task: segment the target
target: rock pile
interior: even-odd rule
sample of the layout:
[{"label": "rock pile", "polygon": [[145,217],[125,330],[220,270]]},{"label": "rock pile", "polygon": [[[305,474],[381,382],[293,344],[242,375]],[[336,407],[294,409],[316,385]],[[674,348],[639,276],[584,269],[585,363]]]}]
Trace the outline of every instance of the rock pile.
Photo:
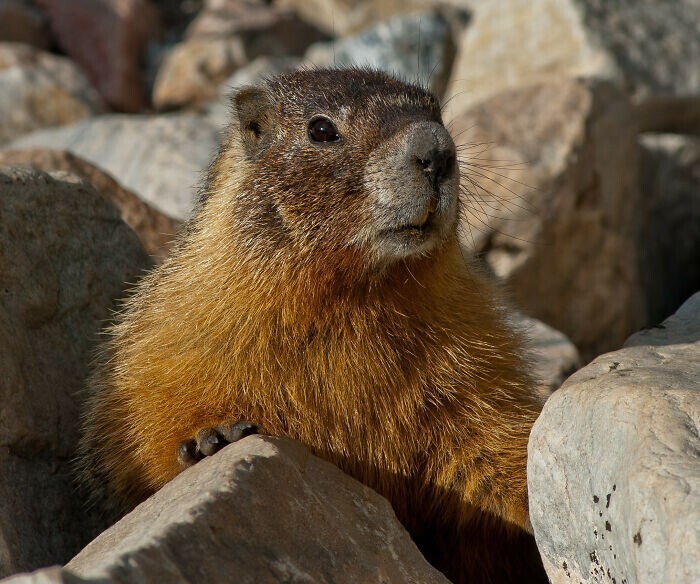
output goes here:
[{"label": "rock pile", "polygon": [[[70,560],[104,525],[73,496],[70,465],[91,352],[118,299],[151,262],[164,260],[179,224],[190,215],[202,173],[212,159],[227,121],[230,91],[262,77],[302,66],[372,66],[428,86],[443,100],[443,114],[459,147],[463,190],[460,235],[465,252],[478,254],[485,270],[504,283],[533,339],[533,357],[542,395],[550,395],[580,364],[594,360],[552,396],[531,438],[530,475],[533,527],[553,582],[658,582],[699,580],[697,546],[685,536],[698,524],[699,301],[700,271],[700,8],[695,0],[659,2],[580,0],[357,0],[74,0],[68,10],[60,0],[0,0],[0,338],[0,502],[0,577]],[[132,581],[134,577],[197,580],[186,570],[199,569],[216,583],[216,571],[250,566],[249,581],[412,581],[440,581],[402,533],[386,504],[290,443],[256,438],[226,450],[230,466],[215,461],[188,474],[88,547],[69,566],[15,581]],[[207,512],[213,501],[240,499],[256,505],[287,505],[283,521],[309,522],[305,540],[265,548],[275,523],[243,526]],[[294,481],[298,491],[266,493],[251,488],[272,470],[271,462],[281,468],[278,480]],[[230,566],[177,560],[225,549]],[[389,537],[397,544],[376,554],[364,537]],[[324,512],[326,499],[346,511],[334,526]],[[166,514],[185,489],[198,494]],[[316,557],[302,566],[289,559],[305,554]],[[207,473],[221,477],[214,488],[205,484]],[[631,335],[672,315],[661,327]],[[95,549],[105,550],[105,562],[95,561]],[[228,553],[229,536],[241,555]],[[314,468],[313,481],[298,469]]]}]

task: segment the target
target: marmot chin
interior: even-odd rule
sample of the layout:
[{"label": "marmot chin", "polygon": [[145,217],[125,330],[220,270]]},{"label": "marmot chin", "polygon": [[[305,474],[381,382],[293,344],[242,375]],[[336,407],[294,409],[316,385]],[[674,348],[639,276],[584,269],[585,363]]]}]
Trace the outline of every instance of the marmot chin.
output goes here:
[{"label": "marmot chin", "polygon": [[84,477],[104,484],[110,499],[128,509],[151,495],[191,463],[252,431],[291,437],[388,498],[398,516],[431,562],[458,583],[546,581],[529,528],[526,471],[527,437],[541,407],[528,372],[521,338],[511,327],[496,289],[461,253],[457,237],[459,177],[455,146],[442,122],[439,101],[426,90],[372,70],[300,70],[239,91],[233,99],[233,120],[209,173],[194,214],[166,262],[142,279],[113,327],[95,375],[80,450]]}]

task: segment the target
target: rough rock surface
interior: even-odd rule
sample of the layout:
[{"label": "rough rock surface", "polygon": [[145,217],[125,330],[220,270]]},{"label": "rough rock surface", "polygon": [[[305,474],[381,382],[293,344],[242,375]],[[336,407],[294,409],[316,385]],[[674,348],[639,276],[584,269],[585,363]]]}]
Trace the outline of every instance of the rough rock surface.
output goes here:
[{"label": "rough rock surface", "polygon": [[149,263],[135,235],[120,219],[117,210],[87,184],[62,172],[53,177],[37,171],[17,168],[0,173],[0,304],[0,453],[0,576],[69,560],[103,525],[84,508],[84,500],[76,494],[70,465],[78,437],[78,419],[86,375],[100,329],[111,316],[116,300],[125,295],[126,282],[133,282]]},{"label": "rough rock surface", "polygon": [[67,59],[44,52],[25,44],[15,43],[0,43],[0,145],[21,135],[44,127],[68,124],[97,113],[102,109],[101,100],[80,70],[72,62]]},{"label": "rough rock surface", "polygon": [[550,580],[555,584],[574,582],[638,583],[700,582],[700,410],[700,292],[659,328],[632,336],[624,349],[603,355],[572,376],[562,387],[551,396],[533,429],[529,445],[528,476],[531,522]]},{"label": "rough rock surface", "polygon": [[386,22],[382,22],[354,36],[327,43],[318,43],[310,47],[305,56],[305,63],[320,67],[367,66],[380,69],[410,82],[417,82],[428,87],[440,97],[444,94],[456,50],[452,29],[440,11],[429,11],[420,13],[411,13],[394,17]]},{"label": "rough rock surface", "polygon": [[637,137],[633,114],[627,96],[607,83],[569,79],[564,79],[500,94],[475,107],[450,125],[459,148],[464,196],[461,236],[464,246],[482,254],[490,269],[507,283],[516,303],[528,314],[565,333],[581,351],[584,360],[621,345],[627,336],[644,324],[643,301],[635,249],[634,215],[638,206]]},{"label": "rough rock surface", "polygon": [[137,112],[143,108],[146,102],[141,76],[141,65],[147,43],[159,35],[159,23],[158,14],[149,0],[70,0],[35,0],[48,14],[52,31],[65,52],[84,68],[88,76],[105,100],[118,111]]},{"label": "rough rock surface", "polygon": [[700,137],[686,136],[666,134],[643,134],[640,140],[640,181],[641,199],[637,241],[639,251],[640,271],[646,296],[647,323],[656,324],[671,313],[691,294],[700,289]]},{"label": "rough rock surface", "polygon": [[231,581],[231,574],[239,583],[322,582],[448,583],[446,579],[427,563],[395,516],[388,502],[373,491],[350,478],[334,466],[313,456],[301,445],[288,439],[253,436],[232,445],[184,472],[91,543],[65,567],[82,577],[104,578],[113,583],[150,582],[190,583],[195,582],[225,583]]},{"label": "rough rock surface", "polygon": [[218,148],[220,128],[204,117],[192,115],[131,116],[114,114],[89,119],[64,128],[35,132],[8,144],[7,149],[40,148],[67,150],[108,172],[141,198],[172,217],[180,219],[187,217],[192,209],[198,183]]},{"label": "rough rock surface", "polygon": [[181,222],[166,215],[142,201],[133,193],[124,188],[106,172],[84,160],[66,151],[56,150],[29,149],[0,151],[0,167],[19,166],[26,166],[46,172],[63,171],[76,175],[86,180],[102,195],[119,209],[122,220],[135,231],[147,253],[160,263],[168,253],[175,234]]},{"label": "rough rock surface", "polygon": [[700,38],[698,31],[700,4],[695,0],[678,0],[670,2],[641,2],[637,0],[606,2],[599,0],[502,0],[497,2],[472,2],[473,18],[463,35],[448,94],[455,97],[451,110],[455,115],[487,97],[506,89],[537,83],[563,75],[598,77],[616,80],[630,92],[637,107],[642,129],[676,130],[689,126],[700,129]]},{"label": "rough rock surface", "polygon": [[29,0],[0,0],[0,42],[13,42],[29,44],[41,49],[47,49],[50,43],[50,37],[48,33],[47,19]]}]

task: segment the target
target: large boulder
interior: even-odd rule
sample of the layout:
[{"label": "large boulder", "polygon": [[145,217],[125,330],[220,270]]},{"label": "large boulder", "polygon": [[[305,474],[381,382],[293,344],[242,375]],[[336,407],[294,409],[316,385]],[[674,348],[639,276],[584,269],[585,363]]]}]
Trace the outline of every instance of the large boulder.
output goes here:
[{"label": "large boulder", "polygon": [[27,169],[8,169],[0,173],[0,305],[0,478],[0,576],[57,563],[64,563],[105,526],[77,494],[71,467],[79,432],[78,422],[86,378],[100,330],[112,316],[116,299],[123,298],[128,282],[133,282],[150,264],[134,233],[121,220],[116,209],[87,184],[65,173],[54,176]]},{"label": "large boulder", "polygon": [[167,256],[181,222],[168,216],[142,201],[132,192],[124,188],[109,174],[92,164],[66,151],[41,149],[0,151],[0,167],[19,166],[26,166],[46,172],[65,171],[87,180],[97,191],[118,208],[123,221],[136,232],[146,252],[159,263]]},{"label": "large boulder", "polygon": [[563,332],[577,345],[585,361],[605,351],[619,347],[630,334],[644,324],[644,305],[636,255],[636,214],[639,206],[637,133],[632,109],[626,95],[608,83],[565,78],[496,95],[455,120],[451,127],[459,149],[463,195],[461,236],[464,247],[482,256],[489,269],[506,282],[517,304],[524,312]]},{"label": "large boulder", "polygon": [[157,11],[149,0],[43,0],[36,0],[48,16],[51,28],[58,42],[68,55],[81,65],[104,99],[115,109],[127,112],[139,112],[146,104],[141,68],[145,50],[149,42],[156,39],[161,28]]},{"label": "large boulder", "polygon": [[90,119],[63,128],[34,132],[7,145],[7,149],[42,148],[67,150],[108,172],[141,198],[170,216],[180,219],[188,217],[193,207],[197,185],[218,148],[220,129],[206,117],[194,115],[172,115],[144,116],[111,114]]},{"label": "large boulder", "polygon": [[700,292],[658,328],[632,335],[623,349],[601,356],[578,372],[550,397],[533,429],[529,443],[528,474],[531,521],[547,573],[554,584],[574,582],[638,583],[700,582],[700,439],[697,432],[700,421]]},{"label": "large boulder", "polygon": [[453,99],[450,110],[456,115],[493,94],[520,86],[543,82],[565,75],[603,78],[616,81],[631,94],[642,129],[674,131],[690,127],[700,130],[700,35],[698,31],[700,4],[695,0],[677,0],[666,2],[642,2],[635,0],[604,2],[597,0],[500,0],[485,2],[470,2],[473,12],[471,23],[463,34],[448,93]]},{"label": "large boulder", "polygon": [[99,112],[104,108],[100,98],[77,66],[68,59],[47,53],[26,44],[2,42],[0,46],[0,145],[22,135],[44,127],[69,124]]},{"label": "large boulder", "polygon": [[361,582],[410,583],[447,583],[446,579],[426,562],[384,498],[343,473],[336,467],[312,455],[301,445],[288,439],[253,436],[225,448],[214,456],[185,471],[86,547],[66,567],[71,573],[109,583],[150,582],[225,584],[234,580],[241,583],[314,582],[356,583]]}]

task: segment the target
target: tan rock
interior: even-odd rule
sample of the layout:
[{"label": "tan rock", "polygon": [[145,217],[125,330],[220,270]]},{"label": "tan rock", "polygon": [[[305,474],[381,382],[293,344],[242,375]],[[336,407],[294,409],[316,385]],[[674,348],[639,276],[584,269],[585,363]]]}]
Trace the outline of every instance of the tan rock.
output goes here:
[{"label": "tan rock", "polygon": [[106,101],[115,109],[127,112],[139,112],[146,103],[140,67],[146,45],[159,34],[158,14],[149,0],[73,0],[68,3],[64,0],[35,0],[48,14],[51,27],[58,42],[68,55],[81,65],[92,82]]},{"label": "tan rock", "polygon": [[17,43],[0,43],[0,144],[34,130],[50,126],[64,125],[95,114],[103,109],[101,101],[95,91],[79,69],[67,59],[44,52],[28,45]]},{"label": "tan rock", "polygon": [[698,32],[700,5],[694,0],[679,0],[671,2],[641,2],[634,0],[603,2],[596,0],[499,0],[486,2],[472,1],[472,20],[463,34],[448,93],[453,98],[450,112],[454,116],[499,92],[546,81],[562,76],[585,76],[614,80],[628,90],[633,99],[642,129],[653,130],[700,129],[700,36]]},{"label": "tan rock", "polygon": [[153,102],[160,109],[170,109],[205,102],[215,98],[222,82],[238,69],[261,56],[286,58],[302,54],[311,43],[328,39],[327,35],[297,17],[295,13],[261,2],[255,3],[242,0],[221,0],[206,3],[205,8],[186,30],[186,41],[175,46],[166,56],[158,71],[154,86]]},{"label": "tan rock", "polygon": [[160,109],[170,109],[210,101],[217,96],[219,86],[236,70],[248,62],[241,39],[235,36],[230,37],[196,38],[177,45],[167,54],[156,76],[153,92],[153,104]]},{"label": "tan rock", "polygon": [[343,473],[336,467],[312,455],[301,445],[288,439],[252,436],[232,445],[185,471],[86,547],[65,567],[79,576],[110,582],[229,583],[232,577],[239,583],[318,582],[350,583],[375,582],[410,584],[447,583],[446,579],[426,562],[384,498]]},{"label": "tan rock", "polygon": [[102,195],[119,209],[122,220],[135,231],[147,253],[159,264],[167,255],[181,221],[169,217],[141,200],[132,192],[124,188],[109,174],[92,164],[66,151],[38,149],[0,151],[0,167],[19,166],[28,166],[45,172],[64,171],[85,179]]},{"label": "tan rock", "polygon": [[127,282],[133,282],[149,264],[134,233],[120,219],[116,209],[86,183],[63,172],[55,177],[29,169],[11,169],[0,172],[0,297],[0,404],[0,543],[0,576],[67,561],[104,526],[75,491],[71,462],[77,441],[80,406],[85,396],[84,384],[100,329],[113,314],[116,299],[124,297]]},{"label": "tan rock", "polygon": [[0,42],[13,42],[30,44],[40,49],[48,49],[51,41],[46,18],[29,0],[0,0]]},{"label": "tan rock", "polygon": [[528,314],[565,333],[581,351],[584,362],[606,350],[616,348],[644,322],[643,299],[635,248],[635,214],[639,205],[637,165],[637,134],[632,109],[626,96],[609,84],[562,79],[497,95],[454,121],[451,127],[460,151],[463,193],[461,236],[464,246],[481,254],[492,271],[506,282],[517,304]]},{"label": "tan rock", "polygon": [[532,431],[528,452],[528,480],[531,522],[551,583],[663,583],[700,581],[700,439],[697,432],[700,421],[700,294],[696,294],[662,329],[630,338],[624,349],[601,356],[575,374],[550,397]]}]

